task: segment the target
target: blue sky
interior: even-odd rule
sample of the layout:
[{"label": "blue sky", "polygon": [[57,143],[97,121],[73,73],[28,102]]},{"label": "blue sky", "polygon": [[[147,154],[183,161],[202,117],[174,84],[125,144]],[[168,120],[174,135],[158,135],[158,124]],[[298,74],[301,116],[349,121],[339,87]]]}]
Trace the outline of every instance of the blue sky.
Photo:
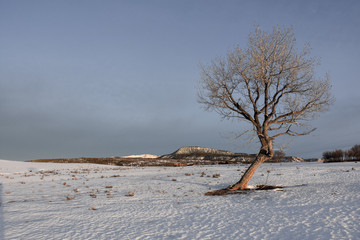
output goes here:
[{"label": "blue sky", "polygon": [[258,144],[246,144],[246,139],[234,140],[234,136],[248,127],[246,123],[221,120],[215,112],[205,112],[197,101],[197,88],[200,77],[199,63],[207,64],[217,56],[223,56],[236,45],[245,48],[248,35],[258,23],[263,30],[270,30],[277,25],[288,27],[293,26],[299,50],[309,41],[312,48],[312,55],[322,60],[316,72],[321,76],[328,72],[331,78],[336,102],[327,113],[322,114],[311,124],[318,129],[312,135],[293,138],[283,138],[282,142],[290,142],[285,150],[286,154],[304,157],[320,157],[323,151],[339,148],[345,149],[360,143],[360,84],[358,71],[360,64],[360,1],[207,1],[69,1],[37,1],[0,0],[0,158],[20,160],[43,158],[74,157],[104,157],[146,153],[163,154],[171,152],[182,146],[204,146],[240,152],[256,153]]}]

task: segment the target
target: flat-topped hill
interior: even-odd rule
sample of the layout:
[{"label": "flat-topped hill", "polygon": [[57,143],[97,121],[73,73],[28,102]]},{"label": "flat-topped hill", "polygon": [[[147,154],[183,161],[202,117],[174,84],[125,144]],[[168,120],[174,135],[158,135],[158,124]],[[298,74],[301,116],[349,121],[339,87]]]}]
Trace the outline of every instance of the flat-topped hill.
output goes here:
[{"label": "flat-topped hill", "polygon": [[206,160],[223,161],[231,163],[246,163],[250,162],[255,159],[256,155],[254,154],[239,153],[235,153],[228,151],[209,148],[194,146],[188,147],[183,147],[170,154],[167,154],[160,157],[162,159],[174,159],[197,160]]},{"label": "flat-topped hill", "polygon": [[195,146],[191,146],[187,147],[182,147],[180,148],[172,154],[175,155],[191,155],[189,154],[198,155],[225,155],[232,156],[236,155],[235,153],[228,151],[215,149],[203,147]]}]

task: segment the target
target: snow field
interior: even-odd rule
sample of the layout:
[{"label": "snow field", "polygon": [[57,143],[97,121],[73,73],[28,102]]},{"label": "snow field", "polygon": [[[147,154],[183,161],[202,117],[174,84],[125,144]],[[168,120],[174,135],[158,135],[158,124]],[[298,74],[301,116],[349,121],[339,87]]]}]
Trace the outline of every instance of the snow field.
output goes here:
[{"label": "snow field", "polygon": [[[203,196],[206,191],[222,188],[237,181],[248,165],[232,165],[177,167],[153,167],[135,168],[87,164],[30,163],[0,160],[0,200],[0,239],[360,239],[360,228],[358,224],[360,219],[360,164],[356,163],[302,163],[264,164],[258,169],[250,183],[251,185],[264,184],[267,178],[267,184],[285,186],[284,191],[260,191],[239,195],[217,196]],[[212,174],[220,174],[220,178],[214,178]]]}]

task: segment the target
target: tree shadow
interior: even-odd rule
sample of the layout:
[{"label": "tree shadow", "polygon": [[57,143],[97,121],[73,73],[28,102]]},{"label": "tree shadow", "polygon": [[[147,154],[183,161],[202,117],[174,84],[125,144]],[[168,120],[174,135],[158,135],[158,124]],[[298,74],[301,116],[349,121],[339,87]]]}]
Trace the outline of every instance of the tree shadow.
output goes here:
[{"label": "tree shadow", "polygon": [[2,185],[0,182],[0,239],[5,239],[4,229],[5,230],[4,224],[4,220],[3,203],[2,195],[3,191]]},{"label": "tree shadow", "polygon": [[216,196],[227,195],[242,194],[246,194],[255,192],[260,191],[266,191],[270,190],[279,191],[284,191],[284,189],[295,188],[301,187],[308,186],[308,184],[302,184],[300,185],[286,186],[266,185],[256,185],[256,188],[251,189],[239,190],[230,190],[227,188],[207,192],[203,195],[210,196]]},{"label": "tree shadow", "polygon": [[277,190],[283,191],[284,186],[266,185],[257,185],[256,188],[252,189],[246,189],[232,190],[228,188],[207,192],[203,195],[210,196],[215,196],[228,195],[241,194],[245,194],[252,193],[258,191]]}]

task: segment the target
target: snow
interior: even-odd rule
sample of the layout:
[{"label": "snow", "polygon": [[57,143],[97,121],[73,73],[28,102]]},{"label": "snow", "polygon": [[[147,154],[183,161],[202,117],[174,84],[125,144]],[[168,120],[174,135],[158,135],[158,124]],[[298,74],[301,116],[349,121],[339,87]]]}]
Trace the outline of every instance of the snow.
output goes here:
[{"label": "snow", "polygon": [[135,155],[123,156],[123,158],[156,158],[160,157],[158,155],[148,154],[143,154],[139,155]]},{"label": "snow", "polygon": [[[178,167],[123,167],[87,164],[32,163],[0,160],[0,239],[360,239],[360,183],[360,163],[302,163],[264,164],[258,169],[250,183],[251,185],[264,184],[267,178],[267,184],[284,186],[283,191],[258,191],[247,194],[220,196],[203,196],[206,191],[222,188],[236,181],[248,165],[229,165]],[[220,174],[220,178],[212,178],[213,174]],[[201,177],[203,171],[206,175]]]}]

